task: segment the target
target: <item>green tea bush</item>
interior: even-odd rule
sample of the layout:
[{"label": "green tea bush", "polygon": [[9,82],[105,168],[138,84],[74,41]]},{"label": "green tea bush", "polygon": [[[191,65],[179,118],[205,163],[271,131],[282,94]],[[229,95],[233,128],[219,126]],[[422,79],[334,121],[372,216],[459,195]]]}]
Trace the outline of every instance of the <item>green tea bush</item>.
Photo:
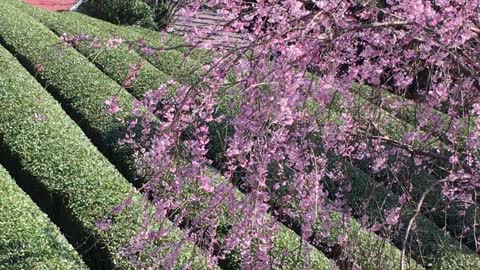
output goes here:
[{"label": "green tea bush", "polygon": [[88,0],[84,5],[89,11],[93,15],[105,20],[115,23],[124,24],[136,24],[148,27],[155,27],[155,23],[154,12],[152,8],[142,0]]},{"label": "green tea bush", "polygon": [[[96,48],[91,46],[89,41],[78,42],[75,48],[112,79],[129,90],[136,98],[142,98],[145,92],[159,88],[162,84],[166,84],[171,76],[164,73],[153,66],[134,51],[128,48],[127,44],[125,43],[114,49],[106,48]],[[120,37],[110,32],[113,32],[107,27],[115,25],[107,23],[91,23],[87,20],[81,20],[75,16],[71,16],[67,13],[56,13],[43,10],[32,6],[17,2],[16,5],[23,11],[39,21],[60,36],[65,34],[70,37],[77,36],[81,34],[91,37],[95,37],[102,40],[102,44],[115,37]],[[136,73],[135,78],[131,84],[126,84],[129,74],[129,70],[136,65],[141,65],[141,68]],[[82,15],[80,18],[88,16]],[[67,46],[71,44],[63,44]]]},{"label": "green tea bush", "polygon": [[0,269],[18,270],[29,269],[51,269],[59,270],[66,269],[70,270],[77,269],[87,269],[79,255],[67,241],[60,231],[39,208],[31,199],[15,182],[3,166],[0,166]]}]

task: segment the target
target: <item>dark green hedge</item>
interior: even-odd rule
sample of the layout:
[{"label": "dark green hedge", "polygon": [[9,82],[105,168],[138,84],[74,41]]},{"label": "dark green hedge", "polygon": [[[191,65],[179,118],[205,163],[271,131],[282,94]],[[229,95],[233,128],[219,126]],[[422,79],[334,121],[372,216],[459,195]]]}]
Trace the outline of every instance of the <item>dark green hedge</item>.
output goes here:
[{"label": "dark green hedge", "polygon": [[[414,234],[417,240],[413,242],[412,255],[419,261],[425,262],[425,265],[430,265],[434,269],[474,269],[480,266],[480,258],[474,255],[470,249],[459,247],[460,243],[445,235],[441,229],[437,227],[434,223],[425,217],[420,215],[416,220],[416,229]],[[345,163],[345,167],[352,185],[352,192],[348,193],[349,204],[358,212],[362,212],[362,207],[363,203],[368,202],[369,207],[366,213],[369,217],[382,221],[384,211],[390,209],[398,204],[398,197],[391,192],[386,190],[382,185],[371,178],[364,172],[357,167]],[[357,95],[352,106],[348,109],[354,115],[362,115],[367,107],[370,110],[378,111],[377,126],[386,133],[385,134],[391,138],[401,140],[406,133],[415,130],[415,127],[397,118],[382,110],[375,105],[362,98]],[[428,186],[436,181],[433,177],[429,176],[427,183],[425,178],[412,179],[417,195],[422,193]],[[413,207],[406,206],[402,211],[401,218],[403,222],[407,223],[413,215]],[[335,119],[338,112],[334,104],[330,113],[330,120]],[[397,245],[401,245],[403,234],[394,236]],[[369,169],[364,164],[359,164],[367,170]],[[319,119],[320,123],[325,119]],[[338,159],[332,156],[331,159]],[[356,161],[355,165],[359,165]],[[419,190],[421,187],[423,191]]]},{"label": "dark green hedge", "polygon": [[[475,269],[480,266],[480,259],[476,256],[467,248],[459,248],[460,244],[445,234],[432,221],[421,215],[416,219],[416,229],[414,233],[416,241],[410,242],[413,246],[412,255],[418,261],[425,265],[429,265],[433,269]],[[376,219],[380,222],[383,222],[384,211],[390,209],[398,204],[398,197],[391,192],[386,190],[381,184],[377,182],[357,167],[351,165],[346,162],[345,167],[352,185],[352,192],[348,193],[349,204],[354,208],[356,212],[363,212],[361,206],[367,201],[369,206],[366,213],[371,218]],[[376,124],[389,138],[401,140],[406,133],[415,130],[415,127],[393,116],[377,107],[358,95],[354,100],[353,105],[347,109],[354,115],[362,115],[366,108],[377,111],[378,115]],[[429,184],[433,184],[436,180],[429,175],[427,183],[425,178],[412,179],[417,194],[423,193],[420,189],[426,190]],[[413,207],[406,206],[402,210],[401,221],[407,223],[413,215]],[[329,114],[329,120],[335,120],[338,112],[334,103]],[[397,245],[401,246],[403,234],[393,236]],[[370,170],[364,163],[355,162],[355,165]],[[339,158],[331,156],[332,160]],[[320,123],[326,119],[319,119]],[[313,108],[315,111],[315,104]]]},{"label": "dark green hedge", "polygon": [[[400,269],[400,265],[401,251],[393,244],[388,239],[384,239],[377,235],[368,231],[354,218],[344,219],[340,213],[336,212],[331,212],[329,222],[331,227],[329,231],[330,239],[335,245],[339,245],[339,236],[345,237],[349,241],[346,247],[337,246],[342,249],[338,251],[348,263],[352,263],[362,269]],[[297,209],[297,205],[285,202],[280,195],[274,195],[270,204],[276,209]],[[405,260],[406,269],[424,269],[421,265],[416,263],[413,259],[407,257]],[[313,234],[321,234],[323,229],[322,224],[323,220],[319,220],[313,227]],[[290,222],[298,230],[301,224],[301,219],[291,219]],[[314,243],[317,247],[321,249],[326,247],[321,243]],[[274,180],[269,183],[269,186],[273,184]],[[333,186],[333,183],[328,184]]]},{"label": "dark green hedge", "polygon": [[[385,110],[391,112],[395,112],[395,116],[407,122],[412,125],[418,126],[418,117],[421,112],[426,109],[423,105],[412,100],[407,103],[404,97],[394,94],[384,90],[376,90],[371,87],[356,85],[352,89],[355,93],[366,99],[372,100],[372,102],[380,106]],[[427,126],[423,126],[424,131],[432,131],[436,130],[436,136],[440,138],[444,142],[449,143],[449,141],[445,134],[445,132],[451,128],[451,118],[446,114],[444,112],[433,109],[428,112],[434,117],[438,119],[438,121]],[[461,140],[457,142],[457,143],[461,145],[465,143],[462,139],[466,139],[470,132],[474,130],[474,124],[473,119],[467,118],[462,118],[458,124],[462,126],[459,133]],[[398,104],[403,104],[401,108],[393,108],[398,106]]]},{"label": "dark green hedge", "polygon": [[[272,235],[273,239],[273,249],[270,254],[270,257],[278,260],[279,264],[272,269],[288,269],[292,270],[297,269],[335,269],[332,262],[323,254],[314,247],[305,242],[293,231],[282,224],[277,224],[279,229]],[[225,205],[221,204],[222,212],[218,215],[219,223],[219,229],[217,229],[217,236],[221,243],[232,224],[231,220],[232,218]],[[193,218],[206,209],[207,195],[197,187],[192,186],[193,194],[187,192],[181,195],[188,198],[194,194],[199,198],[198,203],[195,208],[190,209],[194,214],[190,216]],[[210,178],[214,180],[215,185],[225,185],[233,187],[220,173],[212,168],[208,173]],[[226,269],[239,269],[242,260],[234,254],[227,255],[228,261],[222,267]],[[237,190],[236,197],[239,201],[244,199],[244,195]],[[272,222],[276,222],[274,217],[266,217],[266,219],[270,218]],[[303,256],[307,255],[307,259]]]},{"label": "dark green hedge", "polygon": [[154,10],[142,0],[87,0],[83,5],[91,14],[100,18],[114,23],[125,24],[138,24],[147,27],[156,27]]},{"label": "dark green hedge", "polygon": [[[22,185],[35,200],[40,202],[51,218],[75,241],[77,249],[89,266],[96,269],[127,268],[127,264],[117,253],[138,230],[141,222],[144,205],[139,196],[124,178],[92,144],[82,131],[64,112],[61,107],[21,66],[12,56],[2,49],[0,81],[0,103],[5,109],[0,110],[0,138],[2,138],[2,162],[9,162],[17,179],[22,179]],[[0,18],[0,41],[11,49],[33,70],[40,62],[45,70],[41,77],[49,82],[50,90],[54,87],[54,78],[57,74],[57,86],[64,85],[72,103],[81,104],[88,113],[98,110],[96,115],[100,115],[102,108],[92,108],[91,102],[104,103],[92,95],[88,95],[88,85],[98,94],[104,94],[101,90],[118,91],[122,88],[107,88],[116,84],[104,78],[97,69],[73,50],[60,51],[54,45],[57,37],[28,16],[19,16],[22,12],[0,1],[0,9],[4,12]],[[133,194],[133,203],[121,214],[115,217],[110,230],[105,233],[100,231],[95,223],[110,213],[111,209],[119,204],[129,193]],[[202,269],[203,259],[187,245],[182,253],[182,262],[188,261]],[[181,233],[177,228],[164,241],[176,241]],[[165,226],[170,224],[164,221]]]},{"label": "dark green hedge", "polygon": [[[186,47],[181,47],[186,44],[180,37],[170,34],[163,36],[158,32],[138,27],[122,27],[75,12],[52,13],[22,3],[17,0],[7,0],[12,4],[29,14],[60,35],[65,32],[71,34],[85,33],[96,36],[102,39],[107,39],[113,37],[122,37],[125,41],[133,42],[143,39],[153,48],[174,47],[179,50],[156,51],[153,55],[143,55],[148,61],[130,90],[136,97],[140,97],[146,90],[157,88],[159,84],[164,83],[172,76],[176,77],[178,82],[185,83],[196,82],[201,74],[201,63],[210,62],[210,56],[203,50],[194,50],[185,57]],[[115,50],[104,50],[92,49],[85,46],[78,46],[79,51],[90,59],[103,71],[118,82],[122,83],[127,74],[129,64],[138,63],[141,58],[134,52],[129,50],[124,46]],[[152,64],[160,70],[155,69]]]},{"label": "dark green hedge", "polygon": [[[184,44],[181,39],[172,35],[166,36],[166,41],[162,41],[164,38],[157,32],[142,29],[114,26],[108,23],[74,12],[62,13],[61,18],[67,20],[77,21],[79,25],[87,25],[95,28],[99,35],[103,35],[118,36],[130,41],[135,41],[141,39],[145,39],[146,43],[155,48],[174,47]],[[163,51],[157,51],[156,54],[144,56],[150,63],[165,73],[176,77],[177,81],[185,84],[195,82],[201,74],[201,62],[208,62],[209,57],[201,52],[197,51],[193,55],[185,56],[184,52],[173,50],[167,50]],[[195,60],[189,56],[196,56]]]},{"label": "dark green hedge", "polygon": [[144,56],[148,61],[160,70],[167,74],[175,76],[180,83],[191,83],[196,81],[201,73],[201,63],[209,62],[210,58],[206,51],[199,50],[195,50],[186,57],[184,53],[188,51],[186,47],[180,47],[186,44],[182,39],[177,36],[169,34],[164,36],[158,32],[138,27],[123,27],[115,26],[100,20],[95,19],[79,13],[73,12],[64,12],[61,17],[64,19],[75,20],[81,25],[89,25],[89,27],[95,27],[96,31],[103,35],[108,33],[112,36],[118,36],[130,41],[136,41],[140,39],[144,39],[148,45],[154,48],[176,47],[180,50],[159,50],[156,54]]},{"label": "dark green hedge", "polygon": [[[131,105],[135,98],[97,68],[83,56],[74,49],[70,48],[63,49],[58,44],[59,40],[58,36],[36,20],[10,5],[2,1],[3,13],[1,17],[0,40],[5,46],[15,53],[22,63],[43,85],[47,86],[47,90],[58,100],[63,104],[66,111],[83,129],[103,154],[110,156],[127,150],[118,146],[113,147],[123,135],[123,126],[110,115],[105,114],[105,100],[110,99],[114,96],[119,96],[119,105],[123,111],[118,113],[118,117],[124,117],[131,112]],[[119,158],[114,161],[122,171],[129,166],[129,162]],[[15,0],[6,1],[18,5],[24,5]]]},{"label": "dark green hedge", "polygon": [[[328,221],[334,224],[330,232],[332,241],[337,241],[336,236],[340,234],[345,234],[351,242],[351,245],[346,248],[341,252],[362,269],[399,269],[401,253],[399,249],[392,244],[389,240],[383,239],[373,233],[369,232],[361,226],[359,222],[352,218],[346,222],[341,220],[341,216],[339,213],[331,213],[332,219]],[[216,134],[211,136],[212,143],[209,148],[209,154],[215,159],[216,163],[222,164],[223,150],[219,145],[223,145],[225,137],[233,132],[232,128],[227,126],[215,124],[211,126],[210,134]],[[276,209],[289,208],[296,207],[290,204],[286,205],[279,195],[278,199],[272,198],[271,205]],[[406,260],[407,269],[423,269],[423,267],[417,264],[412,260]],[[298,229],[301,220],[291,220],[292,225]],[[236,114],[233,111],[226,111],[225,114],[229,115]],[[325,248],[319,242],[316,246],[320,249]],[[230,105],[235,99],[235,97],[230,97]],[[314,232],[319,233],[318,228],[315,228]],[[230,106],[229,109],[235,108]],[[319,224],[320,229],[322,224]]]},{"label": "dark green hedge", "polygon": [[6,170],[0,164],[0,269],[20,270],[29,269],[55,269],[59,270],[68,269],[87,269],[77,252],[73,248],[67,241],[60,231],[37,206],[25,192],[19,188]]}]

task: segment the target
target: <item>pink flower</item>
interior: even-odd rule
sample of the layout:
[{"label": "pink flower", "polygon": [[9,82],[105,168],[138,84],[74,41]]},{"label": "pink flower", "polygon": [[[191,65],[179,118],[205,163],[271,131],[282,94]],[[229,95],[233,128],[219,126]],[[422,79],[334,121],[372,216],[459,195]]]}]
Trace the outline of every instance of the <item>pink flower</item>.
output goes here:
[{"label": "pink flower", "polygon": [[121,109],[119,105],[119,96],[117,95],[115,96],[112,97],[112,98],[105,101],[106,109],[105,113],[108,114],[114,114],[120,111]]},{"label": "pink flower", "polygon": [[401,207],[396,207],[386,211],[385,216],[386,214],[386,224],[391,225],[396,225],[399,221]]},{"label": "pink flower", "polygon": [[112,38],[108,39],[106,44],[108,48],[113,49],[115,49],[119,47],[124,41],[122,38],[118,37],[116,38]]}]

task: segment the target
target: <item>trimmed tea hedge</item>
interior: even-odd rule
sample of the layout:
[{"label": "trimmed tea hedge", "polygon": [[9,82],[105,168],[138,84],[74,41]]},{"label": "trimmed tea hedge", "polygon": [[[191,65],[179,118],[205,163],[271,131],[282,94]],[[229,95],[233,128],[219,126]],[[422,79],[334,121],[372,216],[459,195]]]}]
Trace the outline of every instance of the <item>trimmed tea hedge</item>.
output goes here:
[{"label": "trimmed tea hedge", "polygon": [[[161,35],[157,32],[150,32],[147,30],[141,30],[139,33],[131,29],[135,29],[136,28],[119,27],[75,12],[68,12],[60,14],[62,19],[76,21],[81,25],[87,25],[90,27],[94,27],[98,33],[103,35],[118,36],[130,41],[135,41],[143,38],[150,46],[155,48],[172,47],[182,44],[179,39],[171,35],[166,36],[168,41],[162,42]],[[165,73],[174,76],[181,83],[187,84],[196,82],[201,73],[201,65],[198,61],[186,56],[182,52],[175,50],[167,50],[163,51],[158,51],[151,55],[145,55],[144,58],[150,62],[154,66]],[[204,62],[209,60],[202,59],[201,57],[208,58],[197,52],[195,55]],[[148,37],[144,35],[144,32],[151,33]]]},{"label": "trimmed tea hedge", "polygon": [[94,15],[111,22],[123,24],[140,24],[147,27],[155,27],[155,17],[154,10],[142,0],[87,0],[84,6]]},{"label": "trimmed tea hedge", "polygon": [[[89,42],[84,41],[78,44],[75,48],[118,84],[122,85],[127,77],[130,65],[136,65],[142,62],[143,67],[136,77],[131,86],[126,87],[135,97],[142,98],[144,93],[150,90],[159,88],[162,84],[166,84],[170,76],[160,71],[142,58],[134,51],[129,49],[127,45],[123,44],[115,49],[104,48],[100,49],[89,46]],[[47,11],[13,0],[20,9],[42,23],[60,36],[65,33],[71,35],[86,34],[91,38],[96,37],[104,41],[114,37],[106,28],[97,26],[102,24],[90,24],[88,21],[80,20],[72,16],[67,16],[62,13],[56,13]]]},{"label": "trimmed tea hedge", "polygon": [[[129,268],[128,263],[118,255],[119,251],[139,229],[142,221],[144,205],[140,196],[115,168],[91,143],[81,130],[64,112],[60,106],[5,49],[0,48],[0,103],[8,109],[0,110],[0,119],[1,157],[16,174],[16,179],[21,179],[21,185],[41,206],[58,226],[73,239],[76,248],[89,266],[96,269]],[[126,198],[127,194],[132,194],[132,203],[120,215],[113,217],[110,229],[103,233],[95,224],[107,215]],[[181,252],[181,261],[176,265],[180,268],[185,261],[200,269],[204,268],[204,261],[196,250],[187,244]],[[33,19],[17,15],[21,12],[0,1],[0,9],[7,13],[16,14],[15,22],[34,27]],[[7,16],[0,16],[0,34],[2,43],[6,38],[9,27]],[[176,228],[164,239],[165,243],[176,240],[182,233]],[[71,73],[74,66],[65,61],[65,66],[56,68]],[[30,40],[16,30],[18,37],[26,43]],[[81,57],[71,64],[81,64]],[[36,30],[23,27],[27,33]],[[164,226],[172,225],[165,220]],[[49,69],[46,63],[44,69]]]},{"label": "trimmed tea hedge", "polygon": [[[169,34],[163,35],[154,31],[138,27],[122,27],[75,12],[52,13],[31,6],[15,0],[6,0],[40,21],[60,35],[64,32],[77,34],[83,32],[95,35],[103,39],[114,37],[121,37],[127,41],[134,42],[143,39],[150,46],[155,48],[172,47],[179,49],[183,49],[183,53],[175,50],[158,51],[151,55],[142,55],[151,64],[145,63],[144,69],[132,87],[132,93],[139,98],[146,90],[155,89],[158,84],[166,82],[171,74],[181,83],[193,83],[197,81],[201,73],[201,63],[208,63],[211,59],[209,53],[197,49],[188,53],[188,57],[184,54],[188,50],[184,47],[185,43],[179,36]],[[129,50],[124,46],[115,50],[105,50],[91,49],[86,46],[78,46],[79,51],[93,60],[97,66],[118,82],[122,83],[126,76],[129,64],[139,62],[139,56],[134,52]],[[153,69],[152,64],[164,73],[160,75],[158,70]]]},{"label": "trimmed tea hedge", "polygon": [[[117,140],[122,134],[118,132],[109,132],[108,127],[114,127],[117,131],[122,128],[121,124],[112,117],[104,114],[102,110],[103,106],[103,101],[109,97],[104,92],[98,93],[96,87],[86,87],[85,85],[80,89],[69,81],[73,78],[67,78],[67,76],[74,76],[73,71],[69,70],[61,71],[59,69],[62,64],[68,63],[66,57],[68,52],[72,58],[75,54],[73,49],[64,49],[61,61],[55,60],[55,48],[51,49],[46,49],[43,47],[37,49],[40,53],[44,52],[43,55],[47,55],[51,54],[51,61],[45,62],[45,70],[40,74],[46,78],[48,85],[55,85],[55,88],[48,88],[56,93],[59,92],[64,105],[70,108],[78,118],[88,124],[88,129],[95,130],[97,136],[104,138],[97,144],[108,149],[114,149],[106,155],[115,160],[128,160],[130,157],[127,152],[115,147]],[[97,74],[100,72],[84,68],[77,70],[78,74],[84,75],[102,80],[96,85],[103,88],[109,86],[113,87],[115,92],[108,92],[112,95],[116,94],[124,97],[124,101],[121,105],[123,111],[120,115],[129,118],[129,102],[132,102],[134,98],[130,96],[122,89],[117,86],[113,86],[112,82]],[[293,231],[282,229],[277,236],[275,251],[280,255],[285,251],[292,250],[297,250],[300,246],[300,238]],[[312,252],[311,262],[315,266],[314,269],[331,269],[331,263],[325,256],[316,250]],[[21,43],[15,43],[15,37],[12,33],[10,44],[14,44],[13,48],[24,53],[23,55],[27,62],[36,59],[32,49],[23,47]],[[45,36],[52,35],[53,33],[48,34],[41,26],[34,27],[39,24],[30,22],[31,28],[38,30],[36,33],[42,33],[41,39],[32,33],[32,38],[37,40],[36,44],[44,44],[49,42],[45,42]],[[291,252],[289,256],[284,256],[285,261],[290,264],[285,269],[296,269],[297,265],[297,253]],[[134,174],[134,169],[130,167],[124,170],[129,174]],[[49,66],[52,69],[57,68],[58,72],[54,73],[48,73]],[[69,96],[74,94],[76,99],[72,102]],[[75,61],[87,66],[82,60],[76,59]],[[3,36],[3,31],[0,29],[0,36]],[[11,23],[12,28],[15,29],[14,23]],[[95,94],[99,97],[94,99]],[[107,125],[103,123],[111,122]],[[88,111],[82,108],[88,108]],[[82,102],[74,102],[77,100]],[[23,18],[27,16],[20,16]]]},{"label": "trimmed tea hedge", "polygon": [[[447,236],[432,222],[423,216],[419,216],[416,220],[416,228],[415,233],[417,241],[413,241],[413,254],[418,261],[425,261],[427,265],[431,264],[432,269],[474,269],[480,267],[480,259],[467,248],[461,249],[458,243],[451,238]],[[346,170],[349,174],[353,189],[348,199],[351,206],[359,212],[362,210],[361,205],[370,199],[369,207],[367,212],[368,216],[372,218],[381,219],[385,211],[397,205],[398,198],[391,192],[387,191],[381,184],[377,183],[361,170],[356,167],[346,164]],[[394,139],[401,139],[406,133],[415,129],[413,126],[392,116],[374,104],[368,102],[358,96],[350,109],[355,114],[360,114],[364,113],[365,109],[372,110],[378,110],[378,118],[376,124],[384,131],[387,136]],[[431,184],[436,180],[430,176],[426,184],[427,179],[423,178],[413,179],[413,183],[416,189],[415,193],[420,194],[427,188],[427,183]],[[414,212],[413,208],[406,206],[402,211],[402,221],[408,223]],[[336,116],[335,106],[333,106],[332,117]],[[401,234],[398,239],[397,244],[401,245]],[[417,190],[422,187],[422,183],[425,184],[423,191]],[[430,200],[438,200],[439,198],[432,198]]]},{"label": "trimmed tea hedge", "polygon": [[[337,236],[340,234],[346,234],[351,241],[351,245],[342,251],[348,256],[348,258],[362,269],[400,269],[400,260],[401,254],[400,250],[387,240],[381,238],[373,233],[367,231],[353,218],[349,219],[348,222],[342,221],[340,213],[331,213],[332,220],[328,221],[334,224],[329,233],[333,236]],[[217,146],[223,143],[224,136],[230,132],[234,132],[231,127],[214,124],[210,127],[214,130],[209,134],[218,134],[219,137],[214,136],[210,139],[215,143],[209,147],[210,155],[218,157],[223,156],[221,147]],[[276,201],[274,197],[271,204],[275,209],[292,208],[291,204],[285,205],[285,201],[280,198]],[[419,265],[412,260],[406,260],[406,265],[407,269],[424,269]],[[301,221],[299,220],[290,220],[294,228],[298,229]],[[313,243],[319,250],[325,248],[319,243]],[[227,111],[226,114],[229,115],[235,114],[235,112]],[[332,236],[331,241],[339,240]],[[320,232],[316,228],[314,232]],[[217,163],[222,163],[221,159]],[[230,105],[229,109],[234,108]],[[234,100],[233,96],[230,101]]]},{"label": "trimmed tea hedge", "polygon": [[[424,126],[423,129],[428,132],[433,131],[435,135],[447,143],[450,142],[444,133],[450,128],[452,120],[448,115],[441,111],[433,109],[426,110],[425,106],[422,105],[411,100],[407,100],[403,97],[384,90],[376,90],[371,87],[355,85],[352,90],[359,95],[377,105],[382,107],[385,110],[391,112],[395,112],[395,116],[413,125],[418,126],[418,116],[422,111],[426,111],[431,115],[428,119],[432,120],[436,119],[435,123],[431,123],[434,125]],[[456,125],[461,125],[460,134],[462,138],[466,138],[470,132],[474,131],[474,123],[473,119],[468,117],[459,119],[459,123]],[[401,109],[392,109],[398,107],[398,104],[402,104]],[[465,142],[460,142],[461,144]]]},{"label": "trimmed tea hedge", "polygon": [[[97,19],[92,18],[82,14],[74,12],[64,12],[60,17],[65,20],[73,21],[77,21],[79,25],[95,28],[99,35],[106,36],[117,36],[129,41],[135,41],[144,39],[148,45],[154,48],[176,47],[185,44],[181,39],[173,35],[167,35],[165,41],[161,34],[157,32],[149,30],[130,27],[119,27]],[[196,56],[196,60],[186,56],[184,53],[176,50],[160,50],[151,55],[144,55],[144,58],[150,62],[154,66],[165,73],[176,77],[179,82],[187,84],[196,82],[201,73],[201,66],[200,62],[207,62],[209,58],[207,55],[198,51],[189,56]]]},{"label": "trimmed tea hedge", "polygon": [[37,206],[25,192],[19,188],[6,170],[0,164],[0,269],[20,270],[29,269],[88,269],[82,261],[79,255],[67,241],[60,231]]},{"label": "trimmed tea hedge", "polygon": [[200,63],[206,64],[211,62],[212,58],[211,56],[212,52],[208,50],[199,48],[191,49],[187,44],[183,38],[177,35],[173,34],[167,34],[136,26],[128,26],[127,29],[132,30],[127,32],[127,36],[128,36],[130,40],[137,40],[141,38],[145,40],[147,44],[153,47],[160,47],[164,46],[168,48],[172,48],[185,54],[192,59]]},{"label": "trimmed tea hedge", "polygon": [[[339,212],[331,212],[328,222],[331,226],[329,231],[330,235],[330,241],[338,245],[339,236],[345,236],[349,242],[346,247],[341,247],[341,253],[346,257],[347,261],[356,265],[361,269],[400,269],[400,265],[401,251],[391,243],[388,239],[384,239],[377,235],[366,230],[356,219],[352,218],[345,220]],[[274,197],[270,204],[276,209],[296,209],[297,206],[283,200],[280,197]],[[416,263],[413,259],[407,257],[405,260],[405,269],[424,269],[421,265]],[[318,234],[322,233],[322,220],[319,220],[312,228],[314,234]],[[298,230],[302,221],[299,219],[289,219],[290,223]],[[313,243],[320,249],[324,248],[321,243]]]},{"label": "trimmed tea hedge", "polygon": [[[447,236],[433,222],[422,216],[416,218],[416,228],[415,233],[417,241],[413,241],[413,256],[419,261],[426,262],[427,265],[431,264],[432,269],[474,269],[480,267],[480,259],[467,248],[461,249],[458,243],[451,238]],[[348,198],[350,204],[358,212],[362,211],[361,206],[370,199],[367,215],[372,218],[381,219],[385,211],[390,209],[395,206],[398,199],[393,193],[388,191],[382,186],[358,168],[350,165],[346,164],[346,170],[349,174],[350,180],[353,189]],[[360,97],[357,97],[349,110],[354,114],[361,115],[366,110],[378,110],[378,118],[376,123],[385,133],[389,137],[395,139],[401,139],[408,132],[412,131],[416,128],[401,120],[394,117],[374,104],[368,102]],[[402,211],[401,220],[407,223],[413,215],[413,208],[406,206]],[[413,179],[414,187],[419,189],[424,178]],[[331,117],[335,118],[337,113],[335,105],[332,107]],[[401,238],[404,235],[399,235],[397,239],[397,244],[401,246]],[[429,182],[431,185],[436,180],[430,177]],[[421,194],[421,191],[415,191]],[[418,242],[421,243],[419,247]]]},{"label": "trimmed tea hedge", "polygon": [[[273,236],[274,241],[273,249],[270,254],[271,258],[277,261],[274,269],[336,269],[332,262],[314,247],[306,243],[294,232],[280,223],[278,229]],[[221,242],[231,226],[231,217],[223,204],[219,206],[222,212],[219,216],[219,229],[217,229],[217,236]],[[213,179],[216,186],[221,185],[233,188],[232,184],[219,173],[215,169],[211,168],[208,172],[210,178]],[[196,188],[194,193],[199,199],[199,204],[197,209],[190,209],[198,214],[206,209],[205,203],[207,198],[203,192]],[[227,269],[239,269],[241,261],[234,253],[226,256],[231,259],[221,267]],[[236,196],[237,202],[245,198],[244,194],[237,190]],[[274,223],[276,218],[265,217],[270,218]],[[182,196],[192,196],[189,194],[182,194]],[[305,255],[309,258],[305,261]]]},{"label": "trimmed tea hedge", "polygon": [[[102,153],[108,156],[114,156],[118,153],[127,150],[119,146],[112,147],[123,134],[123,126],[110,115],[105,114],[105,101],[118,95],[120,111],[116,116],[124,117],[130,113],[132,104],[135,98],[106,75],[99,70],[83,56],[74,49],[70,48],[63,48],[58,44],[59,40],[57,36],[38,21],[3,1],[1,5],[3,13],[0,17],[0,42],[17,56],[25,67],[42,83],[53,96],[63,104],[66,111],[80,126]],[[124,173],[129,165],[128,161],[119,158],[114,161]],[[14,0],[9,0],[10,3],[20,3]]]}]

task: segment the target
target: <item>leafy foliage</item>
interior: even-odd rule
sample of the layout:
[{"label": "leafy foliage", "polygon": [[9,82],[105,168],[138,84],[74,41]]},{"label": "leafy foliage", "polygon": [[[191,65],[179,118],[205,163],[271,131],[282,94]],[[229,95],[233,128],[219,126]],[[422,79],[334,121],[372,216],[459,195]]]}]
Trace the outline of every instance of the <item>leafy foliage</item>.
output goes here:
[{"label": "leafy foliage", "polygon": [[0,258],[1,264],[0,269],[17,269],[87,269],[81,260],[79,255],[67,241],[60,231],[23,191],[20,188],[10,176],[8,172],[0,165]]},{"label": "leafy foliage", "polygon": [[148,27],[155,27],[156,25],[153,9],[142,0],[89,0],[83,5],[94,15],[111,22],[123,24],[137,24]]}]

